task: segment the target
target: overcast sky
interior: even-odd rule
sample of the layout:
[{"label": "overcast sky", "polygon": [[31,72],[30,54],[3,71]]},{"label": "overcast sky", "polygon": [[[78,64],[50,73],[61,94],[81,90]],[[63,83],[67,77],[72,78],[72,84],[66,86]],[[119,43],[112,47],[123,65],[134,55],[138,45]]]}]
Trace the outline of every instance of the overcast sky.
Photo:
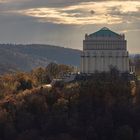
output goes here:
[{"label": "overcast sky", "polygon": [[140,0],[0,0],[0,43],[22,43],[26,44],[33,43],[50,44],[57,45],[70,48],[78,49],[82,49],[82,42],[84,38],[85,33],[89,34],[94,32],[98,30],[103,27],[107,27],[116,32],[121,33],[125,33],[126,37],[128,41],[128,48],[131,53],[140,53]]}]

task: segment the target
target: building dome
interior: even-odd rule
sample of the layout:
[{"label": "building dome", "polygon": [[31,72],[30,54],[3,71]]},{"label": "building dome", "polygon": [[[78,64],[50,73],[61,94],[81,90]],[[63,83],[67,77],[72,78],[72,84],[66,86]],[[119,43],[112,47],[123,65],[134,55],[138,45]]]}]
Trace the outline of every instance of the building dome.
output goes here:
[{"label": "building dome", "polygon": [[112,31],[108,28],[107,27],[103,27],[103,28],[96,32],[89,35],[89,37],[120,37],[122,36]]}]

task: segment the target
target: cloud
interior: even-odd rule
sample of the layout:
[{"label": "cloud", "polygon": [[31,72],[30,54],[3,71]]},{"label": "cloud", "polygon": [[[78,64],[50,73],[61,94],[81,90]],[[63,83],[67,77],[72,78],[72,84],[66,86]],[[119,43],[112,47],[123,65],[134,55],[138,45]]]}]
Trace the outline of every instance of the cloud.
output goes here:
[{"label": "cloud", "polygon": [[0,0],[0,41],[6,43],[10,42],[21,43],[39,43],[54,44],[62,46],[74,48],[78,48],[82,49],[82,42],[85,33],[90,33],[94,32],[103,27],[106,26],[115,31],[119,33],[124,32],[128,41],[128,47],[130,51],[134,52],[139,51],[139,47],[140,41],[139,37],[140,35],[140,0]]},{"label": "cloud", "polygon": [[6,3],[8,1],[6,0],[0,0],[0,3]]},{"label": "cloud", "polygon": [[[57,24],[66,24],[71,25],[69,24],[78,25],[82,25],[101,24],[119,24],[125,22],[129,23],[134,21],[135,20],[140,20],[140,1],[125,1],[127,2],[121,1],[109,1],[103,2],[105,1],[102,1],[98,2],[82,2],[78,4],[69,6],[61,7],[47,7],[32,8],[15,11],[11,11],[14,13],[14,12],[19,14],[31,17],[33,17],[39,22],[49,22]],[[59,2],[63,2],[63,0],[59,0]],[[92,10],[92,14],[91,12]]]}]

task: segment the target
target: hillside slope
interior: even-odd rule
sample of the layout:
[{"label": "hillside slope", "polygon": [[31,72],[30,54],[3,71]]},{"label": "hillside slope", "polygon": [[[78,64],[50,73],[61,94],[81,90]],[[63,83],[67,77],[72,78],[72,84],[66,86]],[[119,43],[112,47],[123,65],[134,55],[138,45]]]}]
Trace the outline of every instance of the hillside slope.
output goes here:
[{"label": "hillside slope", "polygon": [[46,67],[50,62],[55,62],[57,63],[70,65],[79,66],[80,62],[80,51],[78,50],[70,49],[56,46],[48,45],[35,44],[27,45],[22,45],[4,44],[0,44],[0,73],[2,73],[15,70],[29,71],[34,68],[40,66]]}]

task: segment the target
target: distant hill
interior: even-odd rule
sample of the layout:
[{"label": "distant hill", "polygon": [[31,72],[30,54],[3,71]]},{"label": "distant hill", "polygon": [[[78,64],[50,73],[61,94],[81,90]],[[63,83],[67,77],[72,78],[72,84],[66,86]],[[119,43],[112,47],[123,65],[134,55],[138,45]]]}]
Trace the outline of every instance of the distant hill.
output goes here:
[{"label": "distant hill", "polygon": [[27,45],[22,45],[4,44],[0,44],[0,73],[10,72],[11,71],[18,70],[25,71],[29,71],[34,68],[37,67],[41,66],[46,67],[50,62],[54,62],[58,63],[63,64],[78,66],[80,65],[80,50],[78,50],[66,48],[56,46],[48,45],[35,44]]}]

